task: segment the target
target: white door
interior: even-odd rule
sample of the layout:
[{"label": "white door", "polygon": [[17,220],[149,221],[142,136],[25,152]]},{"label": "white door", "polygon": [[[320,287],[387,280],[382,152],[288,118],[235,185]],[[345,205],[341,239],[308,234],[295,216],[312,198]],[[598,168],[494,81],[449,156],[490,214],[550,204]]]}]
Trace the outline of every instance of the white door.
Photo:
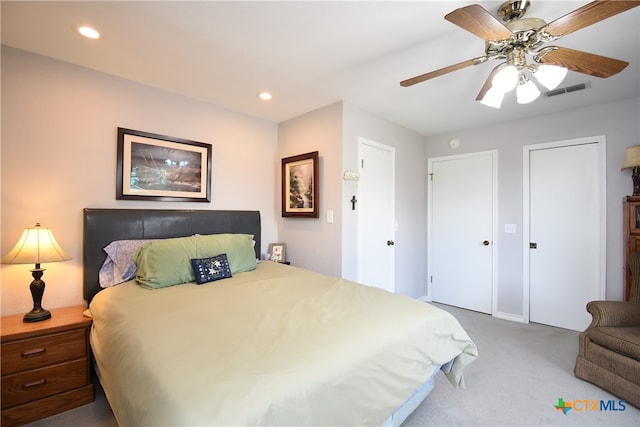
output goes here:
[{"label": "white door", "polygon": [[358,183],[358,194],[356,207],[357,213],[358,232],[357,281],[360,283],[381,288],[394,293],[395,287],[395,244],[394,240],[395,228],[394,223],[395,197],[394,193],[395,183],[395,149],[391,147],[360,137],[359,144],[359,167],[360,179]]},{"label": "white door", "polygon": [[464,155],[429,159],[429,199],[430,213],[428,226],[430,239],[429,262],[429,294],[433,301],[486,313],[492,313],[493,302],[494,262],[496,254],[495,245],[495,215],[497,203],[496,176],[497,153],[493,151]]},{"label": "white door", "polygon": [[604,144],[590,139],[573,141],[558,145],[545,145],[524,147],[529,157],[529,226],[528,249],[529,273],[529,321],[580,331],[589,325],[591,317],[585,309],[587,302],[604,297],[604,257],[605,253],[604,236]]}]

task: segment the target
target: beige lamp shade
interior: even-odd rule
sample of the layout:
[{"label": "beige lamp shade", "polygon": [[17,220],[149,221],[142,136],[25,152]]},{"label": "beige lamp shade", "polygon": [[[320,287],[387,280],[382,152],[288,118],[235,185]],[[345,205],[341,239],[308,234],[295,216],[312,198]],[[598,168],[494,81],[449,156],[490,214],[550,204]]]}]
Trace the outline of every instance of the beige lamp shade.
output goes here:
[{"label": "beige lamp shade", "polygon": [[71,258],[60,246],[55,239],[50,228],[41,228],[38,222],[34,228],[25,228],[22,235],[16,244],[0,261],[4,264],[37,264],[70,260]]},{"label": "beige lamp shade", "polygon": [[625,161],[621,169],[623,170],[628,168],[632,168],[640,165],[640,145],[631,146],[626,148],[626,154]]}]

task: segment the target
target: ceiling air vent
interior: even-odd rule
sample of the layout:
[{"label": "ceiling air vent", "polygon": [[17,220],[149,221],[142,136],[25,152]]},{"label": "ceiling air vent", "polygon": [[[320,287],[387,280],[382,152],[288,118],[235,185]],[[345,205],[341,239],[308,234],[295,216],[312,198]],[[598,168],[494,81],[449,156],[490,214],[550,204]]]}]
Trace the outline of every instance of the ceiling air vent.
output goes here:
[{"label": "ceiling air vent", "polygon": [[565,94],[590,88],[590,82],[588,81],[586,82],[568,86],[561,88],[559,88],[545,92],[545,97],[550,97]]}]

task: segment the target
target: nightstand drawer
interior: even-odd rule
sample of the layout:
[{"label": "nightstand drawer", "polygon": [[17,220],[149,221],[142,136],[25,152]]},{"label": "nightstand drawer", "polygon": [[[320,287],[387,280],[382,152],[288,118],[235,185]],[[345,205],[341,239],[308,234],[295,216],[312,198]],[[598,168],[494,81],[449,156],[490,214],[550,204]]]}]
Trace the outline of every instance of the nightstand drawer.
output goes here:
[{"label": "nightstand drawer", "polygon": [[58,393],[88,385],[87,359],[82,359],[49,367],[2,377],[2,409],[8,408]]},{"label": "nightstand drawer", "polygon": [[1,370],[2,376],[76,359],[86,357],[86,328],[73,331],[34,338],[20,340],[3,344],[1,348]]}]

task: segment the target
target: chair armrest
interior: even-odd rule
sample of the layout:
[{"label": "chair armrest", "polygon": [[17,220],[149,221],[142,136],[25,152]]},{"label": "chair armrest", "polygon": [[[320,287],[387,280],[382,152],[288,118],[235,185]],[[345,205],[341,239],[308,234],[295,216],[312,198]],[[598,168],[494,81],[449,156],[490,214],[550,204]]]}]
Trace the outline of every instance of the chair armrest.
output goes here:
[{"label": "chair armrest", "polygon": [[587,304],[587,310],[592,316],[592,321],[588,328],[604,326],[640,326],[640,303],[617,301],[592,301]]}]

